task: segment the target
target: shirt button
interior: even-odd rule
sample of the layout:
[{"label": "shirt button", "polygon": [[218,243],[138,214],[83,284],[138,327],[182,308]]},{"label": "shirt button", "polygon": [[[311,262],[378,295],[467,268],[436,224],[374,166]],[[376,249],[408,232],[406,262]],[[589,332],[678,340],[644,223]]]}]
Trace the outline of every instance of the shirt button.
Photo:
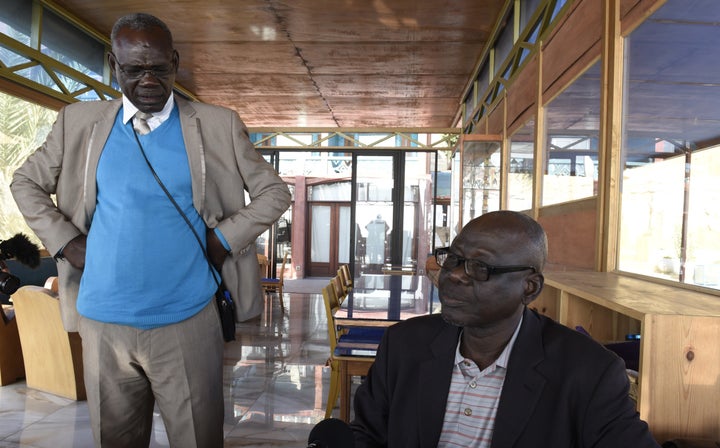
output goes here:
[{"label": "shirt button", "polygon": [[477,383],[475,381],[471,381],[469,385],[471,389],[472,387],[473,389],[477,387]]},{"label": "shirt button", "polygon": [[464,415],[469,416],[473,415],[472,414],[472,410],[470,408],[466,408],[464,411]]}]

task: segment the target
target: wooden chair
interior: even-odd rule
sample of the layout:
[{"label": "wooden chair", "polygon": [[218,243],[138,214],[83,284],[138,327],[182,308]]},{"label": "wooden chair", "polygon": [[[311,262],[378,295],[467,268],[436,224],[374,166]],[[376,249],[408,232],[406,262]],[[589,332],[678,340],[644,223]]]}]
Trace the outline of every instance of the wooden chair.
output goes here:
[{"label": "wooden chair", "polygon": [[22,286],[12,297],[14,303],[20,341],[23,353],[27,386],[75,400],[84,400],[86,396],[83,374],[81,338],[77,332],[67,333],[63,327],[60,314],[60,306],[57,294],[49,289],[37,286]]},{"label": "wooden chair", "polygon": [[339,274],[334,277],[330,279],[330,283],[333,287],[335,293],[339,304],[342,304],[347,296],[347,290],[346,290],[342,279]]},{"label": "wooden chair", "polygon": [[277,292],[278,294],[282,313],[286,312],[285,311],[283,293],[284,273],[287,262],[289,257],[289,253],[285,252],[279,274],[277,278],[273,278],[269,277],[261,278],[261,286],[265,294],[269,294],[273,292]]},{"label": "wooden chair", "polygon": [[335,293],[335,288],[331,282],[322,289],[322,293],[327,319],[328,337],[330,348],[330,355],[326,363],[331,368],[330,383],[326,408],[325,418],[330,418],[336,403],[339,396],[340,369],[339,362],[334,359],[334,352],[337,345],[338,336],[334,318],[334,314],[339,309],[340,304]]},{"label": "wooden chair", "polygon": [[346,294],[348,294],[353,288],[353,279],[351,275],[349,266],[346,264],[340,266],[338,273],[340,274],[345,286]]},{"label": "wooden chair", "polygon": [[23,356],[19,337],[17,321],[12,307],[3,305],[0,309],[0,387],[14,382],[24,377],[25,375]]},{"label": "wooden chair", "polygon": [[269,272],[269,262],[267,257],[263,254],[257,254],[260,276],[261,280],[263,278],[269,277],[270,273]]},{"label": "wooden chair", "polygon": [[367,349],[376,349],[385,331],[385,327],[347,326],[339,327],[335,319],[335,315],[341,305],[335,292],[335,287],[332,281],[321,290],[327,318],[328,336],[330,348],[330,355],[326,363],[331,369],[330,385],[327,402],[325,418],[330,418],[339,397],[341,405],[341,419],[347,422],[349,414],[350,382],[350,376],[365,376],[375,357],[344,355],[336,355],[338,344],[347,349],[346,343],[354,348]]}]

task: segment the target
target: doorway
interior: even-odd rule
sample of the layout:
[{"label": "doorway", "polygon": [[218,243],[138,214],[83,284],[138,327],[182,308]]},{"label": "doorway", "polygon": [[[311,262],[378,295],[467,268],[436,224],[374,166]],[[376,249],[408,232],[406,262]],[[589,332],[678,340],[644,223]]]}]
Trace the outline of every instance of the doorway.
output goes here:
[{"label": "doorway", "polygon": [[331,277],[335,275],[341,264],[349,264],[350,232],[350,214],[351,210],[350,203],[344,202],[310,202],[309,207],[309,217],[311,231],[308,235],[307,247],[310,248],[308,264],[309,276],[314,277]]}]

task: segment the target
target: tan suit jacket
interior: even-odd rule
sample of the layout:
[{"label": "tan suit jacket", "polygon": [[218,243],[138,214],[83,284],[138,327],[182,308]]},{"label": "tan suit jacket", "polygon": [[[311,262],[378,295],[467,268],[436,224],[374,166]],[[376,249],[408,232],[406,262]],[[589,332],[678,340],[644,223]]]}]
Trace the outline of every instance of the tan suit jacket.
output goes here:
[{"label": "tan suit jacket", "polygon": [[[231,253],[222,268],[222,277],[237,303],[237,321],[243,321],[259,315],[262,309],[258,267],[254,246],[255,239],[279,218],[290,204],[290,192],[273,168],[254,148],[249,139],[247,129],[236,113],[226,108],[200,103],[191,103],[175,95],[175,101],[178,108],[191,172],[193,201],[208,227],[219,229],[231,247]],[[70,240],[89,231],[96,203],[96,172],[100,156],[122,104],[121,98],[110,101],[84,102],[69,105],[61,110],[44,144],[15,172],[11,186],[12,193],[27,222],[51,254],[57,254]],[[58,261],[58,268],[62,318],[67,331],[77,331],[78,317],[76,303],[81,273],[66,261]],[[244,190],[248,191],[251,201],[246,204]],[[50,194],[56,194],[56,203],[51,198]]]}]

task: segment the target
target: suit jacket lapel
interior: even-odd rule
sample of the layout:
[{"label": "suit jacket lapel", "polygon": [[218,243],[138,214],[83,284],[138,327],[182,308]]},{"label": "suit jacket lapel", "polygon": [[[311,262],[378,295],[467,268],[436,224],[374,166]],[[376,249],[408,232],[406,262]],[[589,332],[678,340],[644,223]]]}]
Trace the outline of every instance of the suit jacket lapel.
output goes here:
[{"label": "suit jacket lapel", "polygon": [[97,191],[97,169],[100,156],[115,122],[119,110],[122,105],[122,99],[116,99],[108,102],[109,107],[102,113],[98,120],[91,124],[90,136],[87,142],[86,155],[86,168],[83,174],[83,185],[85,216],[86,222],[83,230],[87,232],[95,210]]},{"label": "suit jacket lapel", "polygon": [[547,380],[536,370],[536,366],[544,360],[544,352],[539,318],[531,311],[525,309],[522,325],[511,354],[496,417],[492,441],[492,447],[512,447],[530,420]]},{"label": "suit jacket lapel", "polygon": [[417,392],[419,396],[420,409],[418,409],[419,425],[421,447],[436,447],[442,430],[447,398],[452,375],[453,364],[460,328],[453,326],[444,323],[444,327],[430,346],[433,357],[427,360],[420,366],[418,374],[419,387]]},{"label": "suit jacket lapel", "polygon": [[201,125],[200,120],[195,109],[191,103],[175,95],[175,101],[179,110],[182,132],[188,158],[191,176],[192,185],[193,201],[195,208],[202,214],[205,221],[208,222],[208,217],[203,212],[204,208],[206,179],[205,152],[203,144]]}]

